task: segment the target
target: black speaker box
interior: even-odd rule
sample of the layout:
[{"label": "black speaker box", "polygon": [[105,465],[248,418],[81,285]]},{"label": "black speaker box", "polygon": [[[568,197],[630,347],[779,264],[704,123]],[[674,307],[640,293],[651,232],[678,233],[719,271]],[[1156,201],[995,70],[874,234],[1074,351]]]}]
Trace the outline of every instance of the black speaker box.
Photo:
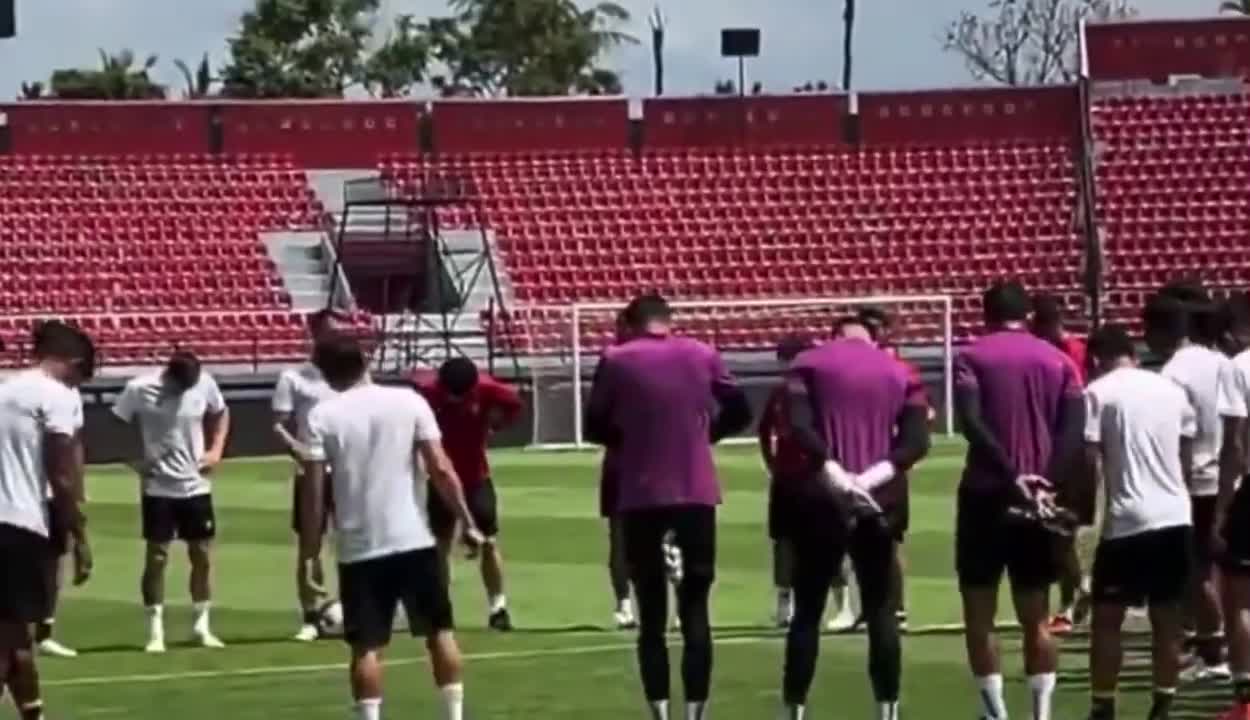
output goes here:
[{"label": "black speaker box", "polygon": [[760,29],[723,29],[722,34],[722,57],[754,57],[759,55],[760,49]]},{"label": "black speaker box", "polygon": [[16,30],[15,0],[0,0],[0,39],[16,37]]}]

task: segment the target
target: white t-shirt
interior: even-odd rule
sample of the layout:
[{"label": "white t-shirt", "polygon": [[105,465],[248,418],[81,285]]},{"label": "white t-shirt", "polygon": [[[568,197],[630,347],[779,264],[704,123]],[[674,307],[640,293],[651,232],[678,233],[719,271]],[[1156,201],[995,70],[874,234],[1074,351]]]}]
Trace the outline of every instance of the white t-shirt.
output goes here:
[{"label": "white t-shirt", "polygon": [[309,415],[307,443],[311,459],[327,462],[331,468],[339,562],[350,563],[435,546],[427,515],[428,473],[416,453],[417,443],[442,439],[434,414],[424,398],[406,388],[385,387],[365,382],[318,403]]},{"label": "white t-shirt", "polygon": [[292,414],[297,437],[303,436],[306,432],[308,414],[318,402],[336,394],[326,381],[318,368],[310,362],[295,368],[284,370],[279,376],[272,399],[272,408],[274,413]]},{"label": "white t-shirt", "polygon": [[[1246,350],[1234,357],[1226,367],[1220,378],[1218,411],[1221,417],[1240,418],[1244,419],[1250,416],[1250,350]],[[1250,448],[1247,448],[1247,460],[1250,461]]]},{"label": "white t-shirt", "polygon": [[1101,447],[1106,506],[1102,537],[1111,539],[1133,535],[1152,530],[1191,524],[1191,505],[1181,462],[1180,447],[1182,437],[1194,438],[1197,432],[1196,414],[1181,387],[1157,374],[1137,368],[1119,368],[1090,383],[1085,392],[1086,415],[1084,439]]},{"label": "white t-shirt", "polygon": [[77,392],[38,369],[31,369],[14,374],[0,384],[0,523],[15,526],[44,536],[48,535],[46,503],[50,490],[45,461],[45,439],[48,434],[74,436],[81,428],[83,420],[81,398]]},{"label": "white t-shirt", "polygon": [[1223,422],[1219,412],[1219,378],[1227,371],[1231,361],[1221,353],[1199,345],[1187,345],[1176,352],[1163,368],[1161,374],[1182,386],[1197,415],[1197,434],[1194,440],[1192,496],[1213,496],[1218,494],[1219,476],[1219,457],[1223,440]]},{"label": "white t-shirt", "polygon": [[138,422],[142,441],[145,464],[151,469],[143,481],[143,494],[157,497],[188,498],[211,492],[211,483],[200,471],[200,462],[204,454],[204,423],[206,415],[223,413],[227,408],[218,385],[209,373],[201,371],[197,384],[179,396],[166,389],[161,370],[130,379],[111,410],[117,417],[129,423]]}]

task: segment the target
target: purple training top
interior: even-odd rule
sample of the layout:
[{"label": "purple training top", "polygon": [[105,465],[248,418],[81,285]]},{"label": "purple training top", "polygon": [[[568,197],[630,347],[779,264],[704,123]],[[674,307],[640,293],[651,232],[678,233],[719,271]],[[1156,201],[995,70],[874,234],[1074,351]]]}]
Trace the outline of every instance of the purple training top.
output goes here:
[{"label": "purple training top", "polygon": [[[1023,330],[1003,330],[984,336],[961,351],[954,362],[954,391],[972,391],[978,394],[982,420],[1019,473],[1042,475],[1046,472],[1061,420],[1063,403],[1082,396],[1081,384],[1071,361],[1053,345]],[[984,490],[998,490],[1015,479],[1003,477],[970,447],[962,479],[963,487]]]},{"label": "purple training top", "polygon": [[[815,412],[818,426],[832,458],[850,473],[859,473],[890,456],[900,418],[908,405],[927,409],[927,400],[924,388],[895,357],[866,341],[858,339],[839,339],[800,354],[791,365],[791,375],[803,381]],[[906,489],[900,476],[874,493],[879,501],[888,506],[905,500]]]},{"label": "purple training top", "polygon": [[685,337],[642,336],[604,351],[589,402],[588,414],[606,418],[622,435],[604,470],[616,476],[616,510],[622,511],[679,505],[717,505],[722,500],[709,437],[711,416],[719,400],[737,392],[736,382],[717,352],[709,346]]}]

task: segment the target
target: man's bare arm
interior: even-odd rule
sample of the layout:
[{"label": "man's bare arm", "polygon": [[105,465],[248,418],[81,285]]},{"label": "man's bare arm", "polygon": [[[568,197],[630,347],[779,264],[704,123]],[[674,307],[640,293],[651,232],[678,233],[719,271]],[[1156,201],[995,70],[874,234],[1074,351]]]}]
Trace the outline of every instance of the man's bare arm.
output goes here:
[{"label": "man's bare arm", "polygon": [[1220,450],[1219,467],[1219,489],[1216,508],[1216,529],[1221,532],[1232,502],[1237,482],[1246,472],[1246,453],[1245,438],[1247,423],[1246,418],[1223,417],[1223,444]]},{"label": "man's bare arm", "polygon": [[220,412],[207,414],[204,419],[205,427],[205,437],[206,449],[200,464],[206,468],[211,468],[220,463],[223,457],[229,433],[230,423],[229,409],[225,408]]},{"label": "man's bare arm", "polygon": [[79,464],[81,444],[76,440],[76,436],[50,433],[45,436],[47,475],[52,495],[52,504],[61,528],[76,542],[85,540],[85,518],[81,510],[79,487]]},{"label": "man's bare arm", "polygon": [[1193,474],[1194,440],[1188,437],[1182,437],[1180,441],[1180,452],[1183,477],[1187,488],[1192,488],[1194,480]]},{"label": "man's bare arm", "polygon": [[275,435],[293,458],[298,461],[302,462],[306,460],[308,456],[307,446],[303,443],[290,431],[294,418],[293,414],[288,412],[279,412],[275,414],[273,429]]}]

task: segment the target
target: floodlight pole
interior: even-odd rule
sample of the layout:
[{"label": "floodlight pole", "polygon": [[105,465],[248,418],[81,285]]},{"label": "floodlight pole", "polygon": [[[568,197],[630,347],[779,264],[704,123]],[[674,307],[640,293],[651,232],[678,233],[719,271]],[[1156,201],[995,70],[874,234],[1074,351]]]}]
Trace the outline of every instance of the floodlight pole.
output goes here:
[{"label": "floodlight pole", "polygon": [[738,61],[738,74],[739,78],[738,83],[738,88],[740,97],[745,97],[745,57],[740,55],[737,59]]}]

